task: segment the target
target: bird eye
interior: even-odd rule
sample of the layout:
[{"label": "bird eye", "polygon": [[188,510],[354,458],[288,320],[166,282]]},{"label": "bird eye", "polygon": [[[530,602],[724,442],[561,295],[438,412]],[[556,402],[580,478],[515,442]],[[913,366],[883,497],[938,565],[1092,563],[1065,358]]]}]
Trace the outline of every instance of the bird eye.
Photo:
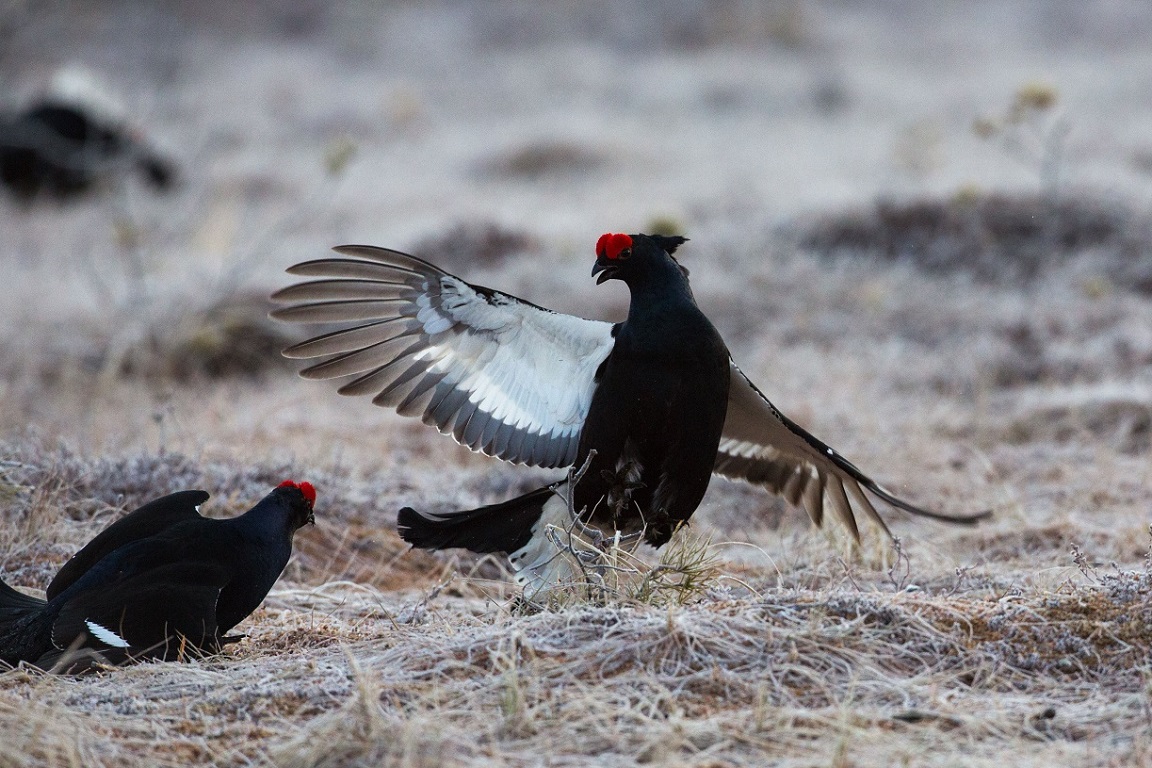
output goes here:
[{"label": "bird eye", "polygon": [[615,258],[621,260],[629,258],[631,254],[632,250],[631,248],[625,248],[618,253]]}]

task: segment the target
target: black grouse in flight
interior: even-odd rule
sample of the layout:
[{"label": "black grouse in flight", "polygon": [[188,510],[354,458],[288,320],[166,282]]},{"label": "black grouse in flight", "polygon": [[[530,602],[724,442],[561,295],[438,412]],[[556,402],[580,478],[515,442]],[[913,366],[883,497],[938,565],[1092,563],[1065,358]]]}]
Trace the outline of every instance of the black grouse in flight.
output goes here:
[{"label": "black grouse in flight", "polygon": [[259,606],[283,570],[291,554],[293,534],[312,521],[316,492],[310,483],[285,481],[246,513],[231,519],[208,519],[199,515],[199,507],[210,495],[200,490],[182,491],[154,500],[109,525],[62,567],[46,590],[46,600],[23,594],[0,581],[0,661],[12,666],[24,660],[45,668],[83,668],[91,660],[114,664],[142,658],[175,659],[196,653],[211,653],[237,638],[226,634]]},{"label": "black grouse in flight", "polygon": [[289,273],[318,279],[283,288],[272,299],[293,304],[272,312],[280,320],[353,324],[286,349],[288,358],[327,358],[300,372],[306,379],[343,379],[341,395],[373,395],[373,402],[419,418],[474,450],[509,461],[542,467],[588,467],[573,489],[565,480],[509,501],[473,510],[436,514],[400,510],[400,535],[416,547],[508,553],[519,583],[531,594],[574,574],[547,532],[573,528],[568,507],[583,515],[579,522],[607,535],[641,533],[648,543],[660,547],[697,509],[713,473],[758,484],[802,507],[819,526],[827,509],[858,539],[854,508],[888,531],[866,493],[914,514],[965,524],[986,516],[952,517],[921,509],[893,496],[830,448],[780,413],[735,365],[721,337],[694,302],[686,271],[673,256],[686,238],[636,234],[606,234],[596,244],[596,283],[619,278],[632,292],[627,319],[615,325],[556,313],[504,293],[468,283],[421,259],[389,249],[356,245],[336,247],[341,256],[291,266]]}]

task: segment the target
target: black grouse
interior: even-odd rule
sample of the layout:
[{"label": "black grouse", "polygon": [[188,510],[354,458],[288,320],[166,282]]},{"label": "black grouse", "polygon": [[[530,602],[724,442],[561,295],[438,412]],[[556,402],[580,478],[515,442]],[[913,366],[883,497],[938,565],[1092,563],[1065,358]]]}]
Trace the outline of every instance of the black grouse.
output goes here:
[{"label": "black grouse", "polygon": [[175,659],[196,653],[211,653],[237,638],[226,634],[259,606],[283,570],[291,554],[293,534],[314,519],[315,490],[310,483],[285,481],[246,513],[232,519],[204,519],[197,510],[210,494],[200,490],[182,491],[154,500],[109,525],[64,565],[46,590],[46,600],[26,595],[0,581],[0,661],[11,666],[23,660],[45,668],[69,669],[86,658],[114,664],[142,658]]},{"label": "black grouse", "polygon": [[515,499],[474,510],[437,514],[400,510],[399,531],[414,547],[508,553],[519,583],[533,593],[573,574],[547,533],[571,528],[568,495],[582,525],[606,535],[642,533],[648,543],[660,547],[697,509],[713,473],[756,483],[802,507],[819,526],[828,508],[858,541],[854,508],[889,532],[864,490],[898,508],[950,522],[970,523],[988,514],[954,517],[923,510],[891,495],[829,447],[780,413],[735,365],[721,337],[693,300],[686,271],[673,256],[685,237],[606,234],[597,242],[594,275],[599,283],[619,278],[631,289],[627,320],[613,324],[559,314],[488,288],[470,284],[418,258],[389,249],[355,245],[336,247],[342,257],[305,262],[289,268],[290,274],[318,278],[282,289],[272,299],[293,304],[272,313],[285,321],[355,324],[292,346],[283,353],[290,358],[328,358],[300,372],[309,379],[344,378],[341,395],[374,395],[373,402],[419,418],[471,448],[508,461],[547,467],[588,466],[573,490],[566,479]]},{"label": "black grouse", "polygon": [[173,185],[176,174],[174,163],[161,156],[132,131],[83,105],[48,98],[17,114],[0,117],[0,182],[19,198],[28,201],[43,195],[62,200],[84,193],[100,182],[134,170],[154,188],[164,190]]}]

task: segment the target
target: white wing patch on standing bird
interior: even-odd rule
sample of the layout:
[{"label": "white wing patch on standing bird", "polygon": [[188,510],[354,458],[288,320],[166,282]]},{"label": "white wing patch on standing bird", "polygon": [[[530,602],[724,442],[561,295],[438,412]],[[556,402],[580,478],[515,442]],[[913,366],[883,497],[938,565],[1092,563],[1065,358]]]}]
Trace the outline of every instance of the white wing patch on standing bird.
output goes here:
[{"label": "white wing patch on standing bird", "polygon": [[593,396],[596,371],[613,347],[612,324],[551,312],[508,295],[472,285],[413,256],[386,249],[364,246],[342,246],[335,250],[347,258],[318,260],[295,265],[289,273],[322,278],[277,291],[273,299],[294,304],[274,312],[273,317],[288,321],[349,323],[353,325],[290,347],[284,354],[295,359],[328,358],[300,372],[309,379],[347,378],[339,393],[350,395],[372,394],[374,404],[395,408],[402,415],[418,416],[468,447],[508,461],[550,467],[569,466],[575,459],[580,433]]}]

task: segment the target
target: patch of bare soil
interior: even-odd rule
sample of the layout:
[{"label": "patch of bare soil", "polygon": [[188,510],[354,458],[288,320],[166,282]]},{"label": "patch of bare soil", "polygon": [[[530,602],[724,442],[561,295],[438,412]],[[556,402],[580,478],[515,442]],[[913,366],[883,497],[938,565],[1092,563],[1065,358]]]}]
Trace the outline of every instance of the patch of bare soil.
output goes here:
[{"label": "patch of bare soil", "polygon": [[1132,211],[1123,203],[1070,195],[1034,196],[991,194],[954,197],[947,200],[880,201],[867,210],[827,217],[808,226],[800,236],[800,247],[825,257],[859,257],[908,263],[932,273],[969,275],[979,281],[1015,284],[1032,282],[1040,275],[1060,269],[1078,257],[1089,258],[1101,279],[1107,279],[1122,289],[1152,295],[1152,217]]}]

